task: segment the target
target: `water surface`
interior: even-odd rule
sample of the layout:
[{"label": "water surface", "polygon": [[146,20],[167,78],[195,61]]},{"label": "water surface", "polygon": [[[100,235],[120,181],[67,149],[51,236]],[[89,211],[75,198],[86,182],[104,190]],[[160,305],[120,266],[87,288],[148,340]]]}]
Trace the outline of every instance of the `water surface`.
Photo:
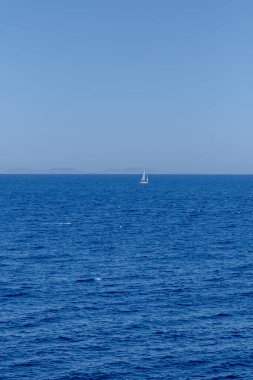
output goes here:
[{"label": "water surface", "polygon": [[3,379],[65,380],[84,379],[252,379],[253,363],[253,176],[150,176],[150,185],[139,185],[139,176],[12,175],[8,176],[1,175],[0,180],[0,294],[1,300],[0,317],[1,375]]}]

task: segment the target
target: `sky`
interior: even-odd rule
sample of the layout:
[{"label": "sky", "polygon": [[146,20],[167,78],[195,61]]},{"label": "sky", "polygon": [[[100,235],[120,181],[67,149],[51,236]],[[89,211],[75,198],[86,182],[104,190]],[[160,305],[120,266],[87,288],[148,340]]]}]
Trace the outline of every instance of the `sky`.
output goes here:
[{"label": "sky", "polygon": [[127,172],[145,168],[149,171],[168,173],[253,173],[253,95],[253,25],[252,21],[253,5],[251,0],[45,0],[0,0],[0,170],[23,168],[34,170],[54,168],[74,168],[86,172]]}]

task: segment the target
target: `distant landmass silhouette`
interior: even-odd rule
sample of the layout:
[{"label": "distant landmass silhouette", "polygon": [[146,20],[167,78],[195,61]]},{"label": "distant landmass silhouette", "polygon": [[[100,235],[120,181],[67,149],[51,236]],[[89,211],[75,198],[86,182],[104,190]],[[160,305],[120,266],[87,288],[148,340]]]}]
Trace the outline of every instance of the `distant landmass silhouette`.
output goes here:
[{"label": "distant landmass silhouette", "polygon": [[0,168],[0,174],[138,174],[142,173],[145,168],[148,173],[161,174],[162,172],[158,170],[153,168],[136,167],[120,168],[122,169],[111,168],[103,169],[95,171],[90,171],[77,169],[73,167],[58,167],[46,169],[33,169],[22,167],[15,167],[11,168]]}]

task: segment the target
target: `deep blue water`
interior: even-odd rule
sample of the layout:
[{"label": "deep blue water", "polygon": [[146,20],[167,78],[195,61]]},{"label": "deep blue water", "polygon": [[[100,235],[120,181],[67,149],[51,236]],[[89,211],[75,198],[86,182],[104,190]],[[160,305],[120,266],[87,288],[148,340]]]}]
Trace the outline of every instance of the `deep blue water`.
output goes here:
[{"label": "deep blue water", "polygon": [[5,176],[1,175],[0,183],[0,379],[66,380],[83,379],[95,380],[106,379],[253,379],[253,176],[150,176],[150,185],[138,185],[139,176]]}]

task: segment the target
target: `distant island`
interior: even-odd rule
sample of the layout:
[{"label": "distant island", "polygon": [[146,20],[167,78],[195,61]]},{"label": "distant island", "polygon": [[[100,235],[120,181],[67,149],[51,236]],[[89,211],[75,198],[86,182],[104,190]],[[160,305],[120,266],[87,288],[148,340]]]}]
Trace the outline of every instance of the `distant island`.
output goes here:
[{"label": "distant island", "polygon": [[[33,169],[21,167],[16,167],[14,168],[0,168],[0,174],[138,174],[142,173],[144,167],[132,167],[120,169],[110,168],[96,171],[92,171],[82,170],[71,167],[60,167],[45,169]],[[148,173],[157,174],[162,174],[163,172],[153,168],[148,168],[147,171]]]}]

